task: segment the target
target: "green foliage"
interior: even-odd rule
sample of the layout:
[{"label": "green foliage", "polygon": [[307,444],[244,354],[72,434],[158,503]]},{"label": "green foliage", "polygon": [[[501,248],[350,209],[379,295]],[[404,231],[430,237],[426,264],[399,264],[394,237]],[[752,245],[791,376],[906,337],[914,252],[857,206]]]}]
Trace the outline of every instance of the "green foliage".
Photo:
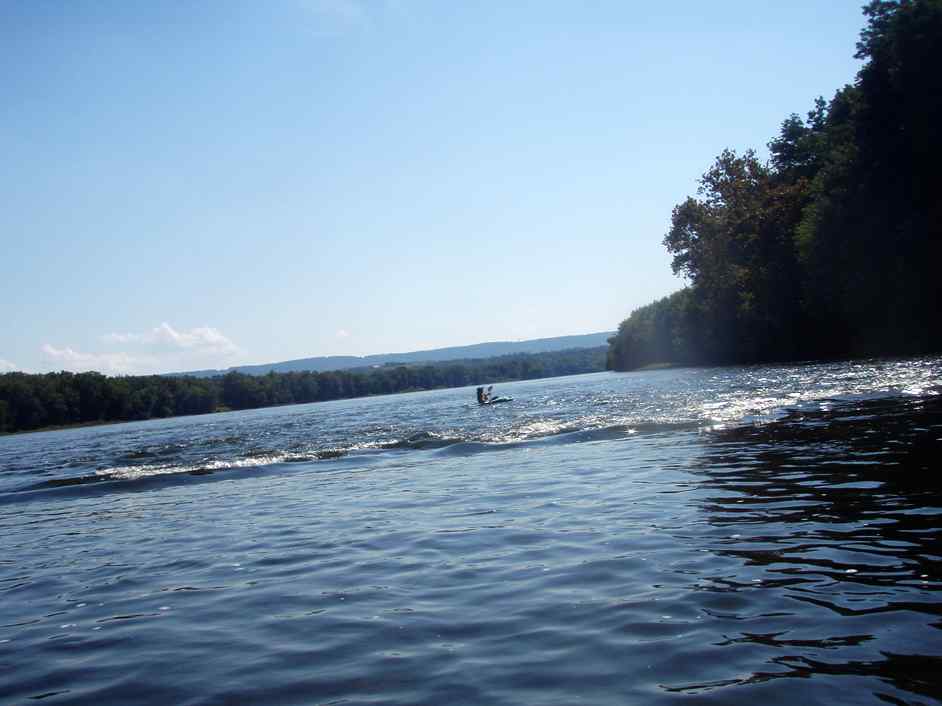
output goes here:
[{"label": "green foliage", "polygon": [[[866,61],[854,85],[841,88],[829,103],[819,98],[805,119],[791,114],[769,144],[770,162],[762,165],[753,152],[724,151],[701,179],[697,198],[688,198],[674,209],[665,245],[673,257],[672,268],[691,282],[683,297],[671,297],[634,312],[611,341],[609,366],[625,370],[655,362],[733,363],[871,354],[915,353],[942,350],[942,332],[935,323],[942,300],[942,279],[935,271],[942,259],[942,135],[942,0],[900,0],[896,2],[875,1],[863,8],[869,23],[860,36],[857,57]],[[683,340],[683,346],[667,345],[671,340]]]},{"label": "green foliage", "polygon": [[243,409],[417,390],[470,385],[479,382],[496,382],[600,371],[604,369],[606,348],[600,347],[536,354],[522,354],[438,364],[396,365],[347,371],[270,373],[261,377],[234,372],[214,378],[149,376],[109,378],[97,373],[53,373],[42,375],[11,373],[0,375],[0,433],[74,424],[134,420],[209,413],[222,408]]},{"label": "green foliage", "polygon": [[[788,228],[795,217],[789,185],[777,181],[773,172],[750,151],[741,156],[726,149],[700,180],[699,200],[689,198],[673,211],[671,228],[663,243],[674,257],[672,265],[675,273],[685,275],[691,282],[701,306],[701,344],[703,355],[718,362],[734,362],[766,357],[772,351],[788,345],[789,337],[780,325],[795,312],[800,294],[796,278],[796,259]],[[790,118],[788,129],[795,126]]]},{"label": "green foliage", "polygon": [[687,336],[696,318],[694,309],[696,305],[690,289],[684,289],[653,303],[635,310],[620,326],[616,334],[611,338],[607,361],[608,369],[629,370],[653,363],[692,364],[700,362],[700,354],[692,349]]}]

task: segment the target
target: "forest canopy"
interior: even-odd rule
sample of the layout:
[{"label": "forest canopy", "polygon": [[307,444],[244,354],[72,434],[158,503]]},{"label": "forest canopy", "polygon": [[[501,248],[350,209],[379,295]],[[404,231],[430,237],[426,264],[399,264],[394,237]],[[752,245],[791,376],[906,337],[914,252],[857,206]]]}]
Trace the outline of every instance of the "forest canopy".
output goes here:
[{"label": "forest canopy", "polygon": [[863,9],[867,22],[859,38],[856,57],[864,61],[854,83],[840,87],[830,101],[819,98],[805,116],[790,114],[768,144],[770,159],[763,163],[753,151],[725,150],[700,179],[698,193],[674,207],[664,244],[672,257],[672,270],[688,281],[686,289],[634,311],[610,340],[608,367],[625,371],[655,362],[682,364],[722,364],[870,355],[926,353],[942,349],[938,315],[942,301],[942,280],[937,271],[942,257],[942,70],[942,0],[873,1]]}]

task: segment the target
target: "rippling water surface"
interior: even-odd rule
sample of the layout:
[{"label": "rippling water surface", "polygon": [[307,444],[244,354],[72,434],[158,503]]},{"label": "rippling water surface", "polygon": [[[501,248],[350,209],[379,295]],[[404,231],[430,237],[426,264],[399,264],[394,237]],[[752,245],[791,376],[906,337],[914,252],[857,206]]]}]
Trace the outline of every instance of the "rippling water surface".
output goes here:
[{"label": "rippling water surface", "polygon": [[942,701],[942,454],[942,358],[800,366],[697,369],[581,376],[498,386],[514,402],[479,409],[470,389],[439,391],[0,438],[0,703],[178,704],[936,704]]}]

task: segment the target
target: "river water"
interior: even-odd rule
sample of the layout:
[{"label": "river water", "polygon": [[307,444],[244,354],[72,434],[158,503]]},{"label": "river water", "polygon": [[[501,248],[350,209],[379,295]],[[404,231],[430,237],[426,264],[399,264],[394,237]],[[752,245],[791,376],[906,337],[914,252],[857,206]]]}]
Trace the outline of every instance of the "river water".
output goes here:
[{"label": "river water", "polygon": [[586,375],[497,386],[513,402],[480,408],[470,388],[0,437],[0,703],[113,704],[942,704],[942,358],[792,366],[692,369]]}]

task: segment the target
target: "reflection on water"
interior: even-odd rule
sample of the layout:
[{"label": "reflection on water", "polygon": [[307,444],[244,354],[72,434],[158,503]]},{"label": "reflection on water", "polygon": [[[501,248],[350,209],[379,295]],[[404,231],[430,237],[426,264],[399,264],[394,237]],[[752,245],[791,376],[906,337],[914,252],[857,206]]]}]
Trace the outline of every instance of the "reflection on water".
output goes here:
[{"label": "reflection on water", "polygon": [[[751,644],[765,653],[766,668],[736,680],[668,687],[674,690],[699,692],[717,687],[787,678],[809,678],[823,675],[874,677],[905,692],[942,700],[942,603],[937,592],[942,585],[942,486],[938,470],[942,437],[942,398],[935,396],[921,399],[897,398],[858,401],[815,412],[793,412],[775,423],[720,430],[706,436],[706,451],[696,464],[708,494],[700,503],[711,524],[730,534],[711,551],[762,569],[761,590],[775,592],[779,601],[801,605],[771,619],[761,632],[743,632],[725,639],[722,645]],[[905,703],[899,698],[874,692],[888,703]],[[712,590],[721,590],[725,579],[716,576]],[[803,626],[796,630],[793,618],[800,616]]]}]

